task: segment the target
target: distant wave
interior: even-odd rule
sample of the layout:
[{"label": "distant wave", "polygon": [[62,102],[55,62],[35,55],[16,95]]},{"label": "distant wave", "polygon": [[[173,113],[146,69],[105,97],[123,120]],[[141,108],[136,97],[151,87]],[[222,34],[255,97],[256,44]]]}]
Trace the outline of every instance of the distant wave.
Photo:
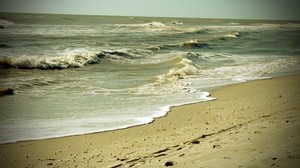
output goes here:
[{"label": "distant wave", "polygon": [[231,39],[235,39],[240,37],[240,33],[239,32],[235,32],[235,33],[225,35],[219,38],[222,40]]},{"label": "distant wave", "polygon": [[166,27],[166,25],[160,22],[156,22],[154,21],[149,23],[135,24],[120,24],[116,25],[119,27],[155,27],[157,28]]},{"label": "distant wave", "polygon": [[165,24],[160,22],[149,22],[151,23],[135,24],[119,24],[115,25],[120,29],[118,31],[122,30],[120,31],[133,32],[140,31],[145,32],[143,31],[150,32],[157,31],[161,32],[162,31],[168,33],[173,33],[177,34],[178,33],[182,34],[187,33],[187,34],[194,33],[205,33],[210,29],[201,27],[200,26],[192,27],[181,26],[182,24],[181,22],[177,22],[169,24]]},{"label": "distant wave", "polygon": [[246,25],[240,25],[222,26],[205,26],[202,28],[207,28],[207,29],[215,31],[224,30],[232,31],[245,32],[252,32],[271,31],[282,31],[295,30],[299,30],[300,28],[300,24],[298,23],[294,23],[278,24],[260,23],[254,23],[256,24]]},{"label": "distant wave", "polygon": [[153,51],[163,50],[162,49],[179,48],[209,48],[209,44],[206,43],[198,40],[192,40],[184,42],[177,44],[169,44],[157,46],[153,46],[146,48]]},{"label": "distant wave", "polygon": [[280,28],[289,29],[298,29],[299,31],[300,27],[300,24],[298,23],[286,23],[288,24],[284,24],[279,26]]},{"label": "distant wave", "polygon": [[183,33],[191,34],[192,33],[206,33],[209,29],[197,26],[198,27],[182,27],[178,26],[174,25],[176,26],[167,26],[165,29],[170,32]]},{"label": "distant wave", "polygon": [[192,40],[185,42],[179,45],[181,47],[196,48],[205,48],[209,46],[207,43],[202,42],[198,40]]},{"label": "distant wave", "polygon": [[2,19],[0,19],[0,28],[4,28],[8,26],[15,24],[14,23],[10,21]]}]

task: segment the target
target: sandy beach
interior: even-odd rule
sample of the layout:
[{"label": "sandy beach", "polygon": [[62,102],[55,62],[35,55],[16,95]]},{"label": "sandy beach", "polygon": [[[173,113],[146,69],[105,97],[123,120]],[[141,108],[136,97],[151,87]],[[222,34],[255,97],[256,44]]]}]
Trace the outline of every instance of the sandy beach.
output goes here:
[{"label": "sandy beach", "polygon": [[300,75],[291,75],[283,77],[250,82],[227,86],[212,92],[212,96],[218,100],[208,102],[181,106],[172,108],[166,117],[156,119],[153,123],[121,130],[53,139],[21,142],[0,145],[0,167],[118,167],[195,167],[199,168],[230,167],[298,167],[300,163],[300,95]]}]

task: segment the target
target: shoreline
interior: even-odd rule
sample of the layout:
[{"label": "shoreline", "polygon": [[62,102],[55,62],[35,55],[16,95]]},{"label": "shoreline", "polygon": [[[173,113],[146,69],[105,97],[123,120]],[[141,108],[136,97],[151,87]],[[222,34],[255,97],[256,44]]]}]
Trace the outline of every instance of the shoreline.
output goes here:
[{"label": "shoreline", "polygon": [[[213,91],[211,96],[217,98],[217,100],[172,107],[166,116],[156,118],[152,123],[111,131],[40,140],[25,141],[0,145],[0,164],[6,167],[46,167],[50,166],[67,167],[127,167],[131,166],[142,167],[165,167],[165,165],[183,167],[220,167],[225,165],[234,167],[255,166],[287,165],[296,167],[300,163],[299,136],[296,134],[300,127],[299,120],[299,93],[300,74],[261,80],[225,86]],[[287,139],[282,139],[282,135],[288,134]],[[268,148],[258,147],[263,145],[272,147]]]},{"label": "shoreline", "polygon": [[[167,116],[170,111],[171,113],[171,109],[174,108],[181,106],[191,105],[194,104],[203,103],[211,101],[215,101],[218,99],[211,97],[210,96],[210,92],[206,92],[201,91],[201,93],[204,93],[208,96],[204,96],[206,100],[192,102],[184,104],[173,105],[167,106],[162,107],[161,109],[163,109],[162,111],[163,115],[154,115],[157,117],[152,117],[152,119],[150,122],[138,124],[127,126],[117,128],[109,130],[100,131],[74,134],[62,136],[57,136],[41,138],[34,139],[20,140],[14,141],[0,142],[0,145],[12,144],[17,143],[27,142],[34,141],[40,141],[53,139],[66,138],[77,136],[81,136],[93,134],[107,133],[108,132],[121,130],[128,129],[133,127],[137,127],[146,125],[151,124],[156,120]],[[218,86],[220,88],[224,86]],[[228,85],[224,85],[225,87]],[[217,90],[216,88],[215,90]],[[1,94],[0,96],[1,98]]]}]

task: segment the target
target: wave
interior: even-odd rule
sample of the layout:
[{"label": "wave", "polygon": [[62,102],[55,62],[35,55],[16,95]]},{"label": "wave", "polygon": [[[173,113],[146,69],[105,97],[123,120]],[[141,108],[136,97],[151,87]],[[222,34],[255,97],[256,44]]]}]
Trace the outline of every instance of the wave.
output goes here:
[{"label": "wave", "polygon": [[198,40],[192,40],[185,42],[179,45],[180,47],[195,48],[205,48],[209,46],[207,43],[202,42]]},{"label": "wave", "polygon": [[127,63],[134,62],[135,62],[136,59],[141,59],[145,57],[147,55],[152,53],[152,52],[148,50],[138,49],[120,49],[118,50],[103,50],[98,54],[97,55],[98,58],[102,60],[110,61],[115,62],[122,62],[122,61]]},{"label": "wave", "polygon": [[174,25],[176,26],[172,25],[174,26],[167,26],[166,29],[168,32],[173,32],[177,33],[186,34],[184,33],[188,34],[197,33],[195,34],[203,33],[207,33],[207,32],[209,29],[197,26],[198,27],[181,27]]},{"label": "wave", "polygon": [[147,48],[148,50],[157,51],[164,49],[177,48],[209,48],[209,44],[206,43],[198,40],[189,40],[191,41],[182,42],[184,43],[175,44],[171,44],[156,46],[152,46]]},{"label": "wave", "polygon": [[90,64],[98,62],[97,57],[93,56],[92,56],[73,55],[75,56],[50,57],[38,57],[34,56],[30,57],[19,57],[15,58],[11,57],[4,57],[0,58],[0,65],[6,67],[11,67],[23,69],[36,69],[34,68],[41,69],[59,69],[72,68],[76,68],[81,67],[87,64]]},{"label": "wave", "polygon": [[286,24],[281,25],[278,27],[285,29],[295,29],[299,30],[300,28],[300,24],[298,23],[288,23]]},{"label": "wave", "polygon": [[206,52],[189,52],[187,53],[186,54],[186,58],[196,62],[207,63],[212,63],[223,62],[221,63],[227,62],[234,61],[234,56],[232,56],[228,54],[224,53]]},{"label": "wave", "polygon": [[247,25],[239,25],[221,26],[205,26],[202,28],[215,31],[229,31],[248,32],[254,32],[271,31],[287,31],[292,30],[290,31],[299,30],[300,28],[300,24],[298,23],[293,23],[279,24],[261,23],[253,23],[255,24]]},{"label": "wave", "polygon": [[78,49],[76,50],[67,50],[62,53],[63,56],[57,56],[53,57],[47,56],[30,56],[8,57],[0,57],[0,66],[5,67],[10,67],[24,69],[59,69],[72,68],[76,68],[84,66],[88,64],[91,64],[99,62],[99,59],[95,52],[88,51],[87,49]]},{"label": "wave", "polygon": [[240,37],[240,33],[239,32],[235,32],[235,33],[225,35],[219,38],[221,40],[232,39],[236,39]]},{"label": "wave", "polygon": [[154,22],[139,24],[118,24],[116,25],[120,28],[125,27],[138,27],[136,28],[140,27],[145,28],[143,27],[148,27],[161,28],[165,28],[166,26],[166,25],[160,22],[152,21]]},{"label": "wave", "polygon": [[159,22],[149,22],[151,23],[135,24],[118,24],[116,25],[118,29],[116,30],[123,32],[123,31],[128,32],[156,32],[154,31],[162,32],[170,34],[191,34],[195,33],[198,34],[203,33],[207,33],[209,29],[207,28],[202,27],[198,26],[192,27],[183,26],[183,23],[181,22],[174,22],[167,24],[166,24]]},{"label": "wave", "polygon": [[104,61],[116,62],[120,63],[127,62],[125,63],[137,62],[134,60],[144,58],[145,55],[149,54],[149,50],[130,49],[110,50],[103,50],[99,52],[95,51],[90,51],[86,49],[78,49],[76,50],[67,51],[61,56],[52,57],[48,56],[31,56],[9,57],[0,57],[0,66],[5,67],[9,67],[23,69],[41,69],[45,70],[50,69],[58,69],[75,68],[79,68],[91,64],[95,64]]},{"label": "wave", "polygon": [[168,73],[161,75],[157,76],[158,78],[158,82],[162,82],[163,83],[171,81],[173,81],[174,77],[176,79],[182,79],[187,76],[189,75],[193,75],[197,73],[198,72],[198,68],[194,65],[193,66],[192,61],[186,58],[178,58],[181,59],[180,62],[176,63],[180,66],[179,67],[170,69]]},{"label": "wave", "polygon": [[239,32],[236,32],[232,34],[228,34],[222,37],[229,38],[239,38],[240,36]]},{"label": "wave", "polygon": [[156,27],[166,27],[166,25],[160,22],[154,22],[146,24],[147,26]]},{"label": "wave", "polygon": [[291,67],[299,66],[300,64],[300,58],[295,57],[291,57],[289,58],[279,58],[275,60],[270,60],[267,62],[261,62],[261,60],[248,60],[249,64],[244,65],[230,66],[219,67],[212,69],[206,70],[202,70],[198,73],[202,75],[204,79],[206,75],[209,78],[238,81],[246,81],[250,80],[266,78],[264,75],[272,73],[276,71]]},{"label": "wave", "polygon": [[7,28],[5,27],[15,24],[12,22],[7,20],[1,19],[0,20],[0,28]]},{"label": "wave", "polygon": [[206,33],[209,29],[201,27],[193,27],[191,28],[187,28],[185,32],[190,33]]},{"label": "wave", "polygon": [[191,75],[195,75],[195,74],[199,73],[198,66],[194,65],[192,61],[186,58],[180,56],[173,58],[173,60],[166,61],[168,62],[172,62],[178,67],[171,68],[167,73],[156,76],[156,81],[153,83],[144,85],[138,88],[139,92],[144,94],[147,93],[151,94],[155,93],[156,94],[163,93],[161,94],[176,92],[184,90],[185,91],[189,91],[192,89],[187,89],[187,85],[189,85],[188,83],[183,80],[184,79]]}]

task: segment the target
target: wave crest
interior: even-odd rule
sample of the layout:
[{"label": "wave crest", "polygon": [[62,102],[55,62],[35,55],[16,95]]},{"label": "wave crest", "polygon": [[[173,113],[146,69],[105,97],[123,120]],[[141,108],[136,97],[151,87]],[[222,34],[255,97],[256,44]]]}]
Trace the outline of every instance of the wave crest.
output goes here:
[{"label": "wave crest", "polygon": [[204,48],[210,46],[206,43],[202,42],[198,40],[190,40],[192,41],[188,41],[183,43],[178,46],[182,47],[195,48]]},{"label": "wave crest", "polygon": [[186,58],[181,57],[177,57],[171,62],[175,61],[175,64],[177,67],[170,69],[167,73],[156,76],[157,80],[153,83],[141,86],[139,89],[139,93],[148,93],[153,94],[153,93],[157,94],[162,93],[169,93],[181,91],[187,91],[192,89],[190,89],[186,90],[186,86],[189,85],[183,79],[191,75],[194,75],[198,73],[198,68],[194,65],[192,61]]},{"label": "wave crest", "polygon": [[1,19],[0,20],[0,26],[1,28],[5,28],[5,27],[15,24],[12,22],[7,20]]},{"label": "wave crest", "polygon": [[9,67],[11,67],[23,69],[55,69],[76,68],[81,67],[90,64],[99,62],[99,59],[97,55],[93,53],[90,53],[86,51],[80,51],[74,52],[73,50],[73,52],[67,55],[54,57],[43,57],[33,56],[27,57],[29,56],[13,57],[0,57],[0,66]]},{"label": "wave crest", "polygon": [[118,24],[117,26],[121,28],[122,27],[151,27],[162,28],[166,27],[166,25],[160,22],[158,22],[154,21],[149,23],[135,24]]},{"label": "wave crest", "polygon": [[189,41],[177,44],[170,44],[158,46],[152,46],[147,48],[148,50],[157,51],[161,50],[161,49],[178,48],[208,48],[209,46],[210,45],[206,43],[198,40],[191,40]]},{"label": "wave crest", "polygon": [[[94,64],[103,61],[115,62],[120,63],[136,63],[136,59],[143,59],[145,55],[148,55],[152,52],[148,50],[136,49],[130,49],[110,50],[106,50],[96,51],[85,49],[78,49],[76,50],[68,50],[62,53],[61,52],[62,56],[57,56],[53,57],[49,56],[31,56],[9,57],[0,57],[0,66],[4,67],[8,67],[24,69],[45,69],[43,70],[52,69],[79,68],[90,64]],[[147,57],[144,58],[147,59]]]},{"label": "wave crest", "polygon": [[137,49],[121,49],[119,50],[102,50],[98,55],[99,58],[112,59],[122,60],[127,59],[135,59],[139,57],[140,57],[145,54],[149,54],[149,51],[145,50]]},{"label": "wave crest", "polygon": [[177,79],[181,79],[189,75],[193,75],[197,73],[198,71],[197,67],[194,65],[193,65],[191,60],[184,58],[178,58],[182,60],[176,64],[178,64],[180,66],[175,68],[170,69],[168,73],[162,75],[156,76],[158,77],[158,81],[160,82],[173,81],[173,78]]},{"label": "wave crest", "polygon": [[239,32],[235,32],[235,33],[225,35],[225,36],[222,37],[224,38],[239,38],[240,36]]}]

